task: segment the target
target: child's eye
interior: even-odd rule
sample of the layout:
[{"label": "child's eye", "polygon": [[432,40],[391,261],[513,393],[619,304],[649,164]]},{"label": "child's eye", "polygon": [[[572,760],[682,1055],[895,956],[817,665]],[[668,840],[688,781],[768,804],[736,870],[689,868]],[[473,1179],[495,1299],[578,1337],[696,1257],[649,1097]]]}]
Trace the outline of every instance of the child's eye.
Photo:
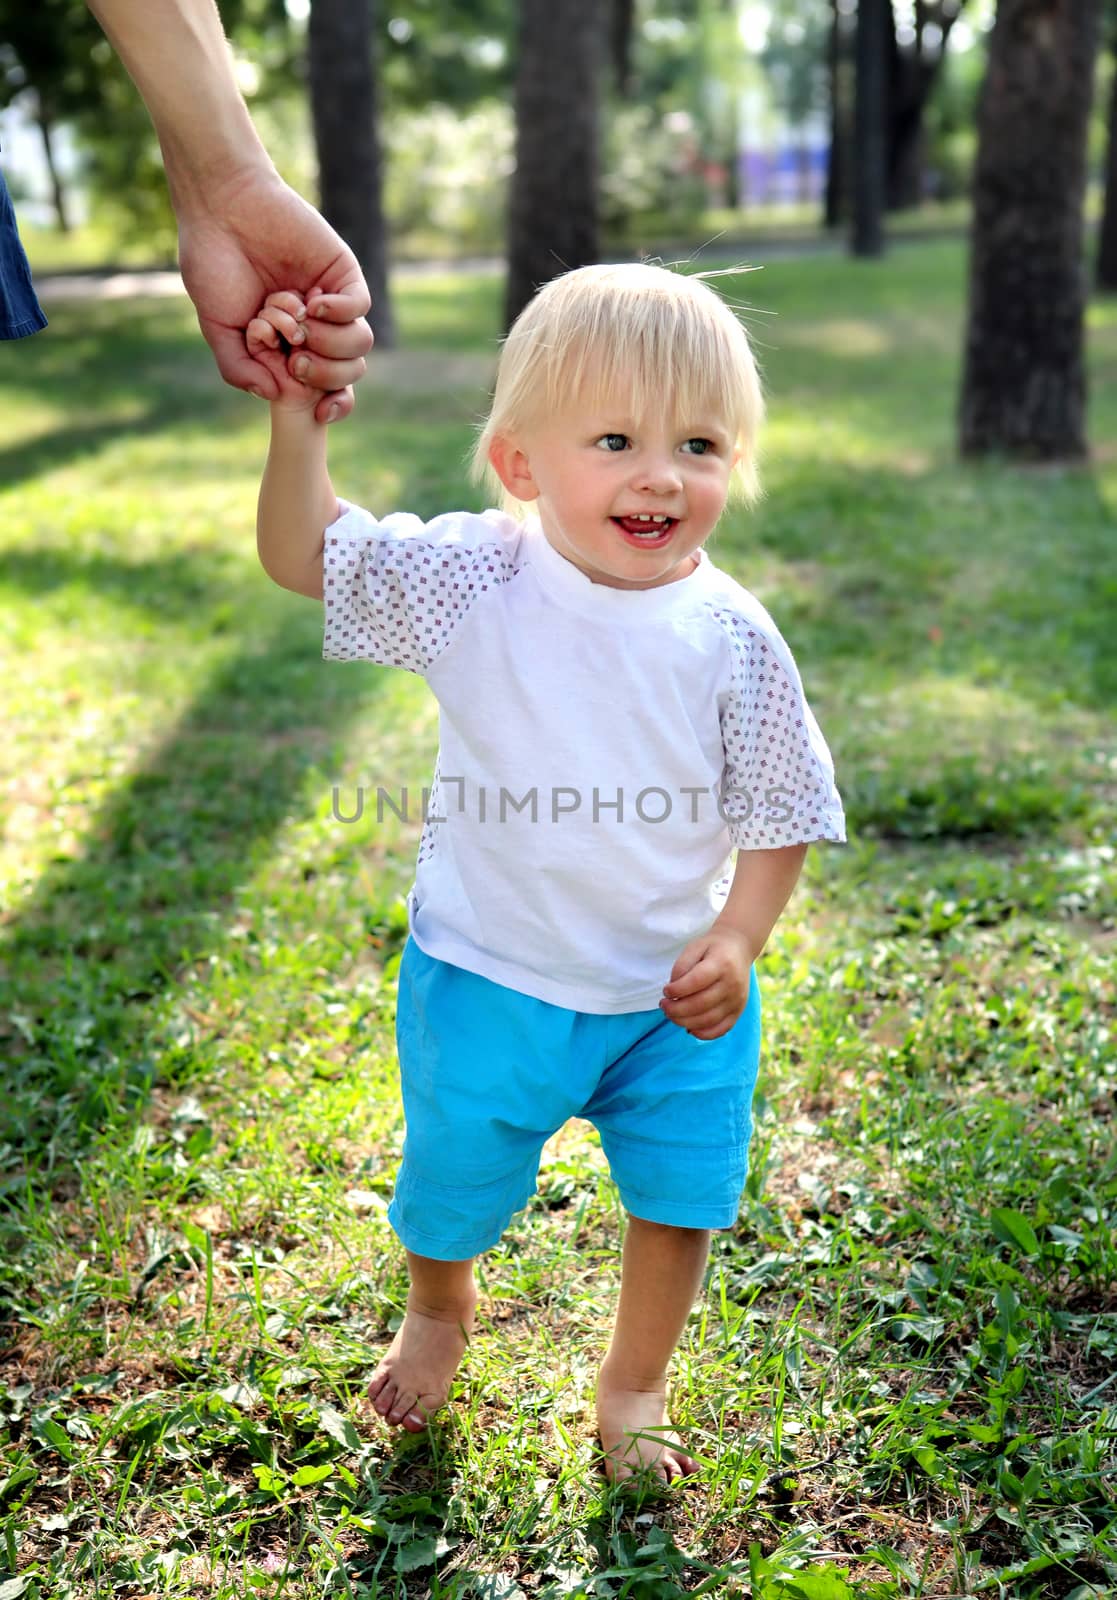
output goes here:
[{"label": "child's eye", "polygon": [[629,442],[628,437],[622,433],[605,433],[596,442],[597,447],[613,453],[618,453],[624,450]]},{"label": "child's eye", "polygon": [[683,448],[689,452],[700,456],[713,452],[716,448],[713,441],[707,438],[697,437],[685,441]]}]

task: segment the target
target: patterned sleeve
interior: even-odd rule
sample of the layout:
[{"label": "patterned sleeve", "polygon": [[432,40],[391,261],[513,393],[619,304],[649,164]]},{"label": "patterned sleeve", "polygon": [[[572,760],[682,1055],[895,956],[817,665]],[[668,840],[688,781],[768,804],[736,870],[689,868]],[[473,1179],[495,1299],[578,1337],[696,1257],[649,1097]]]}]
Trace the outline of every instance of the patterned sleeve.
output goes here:
[{"label": "patterned sleeve", "polygon": [[723,783],[723,807],[734,848],[766,849],[825,840],[845,841],[845,822],[830,752],[806,699],[794,660],[779,631],[733,613],[721,612],[718,618],[730,633],[733,667],[730,688],[721,700],[721,723],[726,762]]},{"label": "patterned sleeve", "polygon": [[400,512],[378,520],[360,508],[341,502],[341,516],[325,530],[323,569],[324,627],[323,657],[329,660],[365,660],[425,674],[446,648],[474,604],[486,590],[508,581],[518,567],[520,525],[503,513],[450,513],[425,524],[415,515]]}]

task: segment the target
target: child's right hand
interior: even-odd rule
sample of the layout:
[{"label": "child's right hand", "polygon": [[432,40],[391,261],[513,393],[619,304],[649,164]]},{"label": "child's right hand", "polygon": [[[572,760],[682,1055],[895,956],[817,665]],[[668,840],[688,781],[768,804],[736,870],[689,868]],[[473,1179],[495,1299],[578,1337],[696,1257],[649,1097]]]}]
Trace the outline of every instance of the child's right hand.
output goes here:
[{"label": "child's right hand", "polygon": [[321,398],[321,392],[298,380],[289,370],[289,354],[307,341],[303,325],[307,315],[307,308],[300,296],[292,291],[280,291],[269,294],[263,305],[246,329],[246,343],[249,354],[266,365],[278,384],[279,393],[273,404],[287,410],[313,410]]}]

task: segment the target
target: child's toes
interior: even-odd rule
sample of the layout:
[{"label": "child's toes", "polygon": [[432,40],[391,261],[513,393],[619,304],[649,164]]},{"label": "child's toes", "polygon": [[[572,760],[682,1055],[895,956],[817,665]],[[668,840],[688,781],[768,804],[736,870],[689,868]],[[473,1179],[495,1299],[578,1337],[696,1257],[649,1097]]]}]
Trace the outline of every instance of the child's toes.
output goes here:
[{"label": "child's toes", "polygon": [[395,1404],[398,1392],[397,1385],[387,1374],[381,1381],[379,1386],[375,1391],[370,1387],[370,1397],[376,1411],[383,1417],[387,1417]]},{"label": "child's toes", "polygon": [[414,1412],[419,1397],[417,1393],[413,1391],[397,1389],[393,1403],[385,1415],[390,1423],[397,1426],[405,1424],[405,1419],[409,1419]]},{"label": "child's toes", "polygon": [[667,1481],[671,1482],[677,1479],[694,1475],[700,1473],[700,1467],[698,1462],[684,1453],[679,1451],[666,1452],[663,1462],[667,1475]]},{"label": "child's toes", "polygon": [[401,1420],[401,1424],[406,1431],[417,1433],[425,1430],[428,1422],[428,1416],[426,1411],[421,1405],[409,1411]]}]

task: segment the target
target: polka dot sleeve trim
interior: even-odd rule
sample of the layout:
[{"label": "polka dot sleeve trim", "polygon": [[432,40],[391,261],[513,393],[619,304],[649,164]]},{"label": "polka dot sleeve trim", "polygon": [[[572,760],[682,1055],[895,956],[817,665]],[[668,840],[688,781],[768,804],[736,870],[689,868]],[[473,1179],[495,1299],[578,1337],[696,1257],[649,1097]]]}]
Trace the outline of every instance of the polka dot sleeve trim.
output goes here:
[{"label": "polka dot sleeve trim", "polygon": [[477,601],[489,589],[508,581],[519,568],[520,526],[500,513],[453,513],[425,523],[411,514],[396,514],[380,520],[343,502],[341,517],[326,530],[323,568],[324,626],[323,657],[330,660],[367,660],[424,674],[447,647]]},{"label": "polka dot sleeve trim", "polygon": [[829,749],[805,698],[796,666],[783,639],[768,637],[747,618],[720,608],[712,608],[715,619],[729,636],[733,665],[731,687],[721,701],[721,724],[726,763],[723,780],[723,805],[734,848],[766,849],[824,840],[845,841],[845,821]]}]

